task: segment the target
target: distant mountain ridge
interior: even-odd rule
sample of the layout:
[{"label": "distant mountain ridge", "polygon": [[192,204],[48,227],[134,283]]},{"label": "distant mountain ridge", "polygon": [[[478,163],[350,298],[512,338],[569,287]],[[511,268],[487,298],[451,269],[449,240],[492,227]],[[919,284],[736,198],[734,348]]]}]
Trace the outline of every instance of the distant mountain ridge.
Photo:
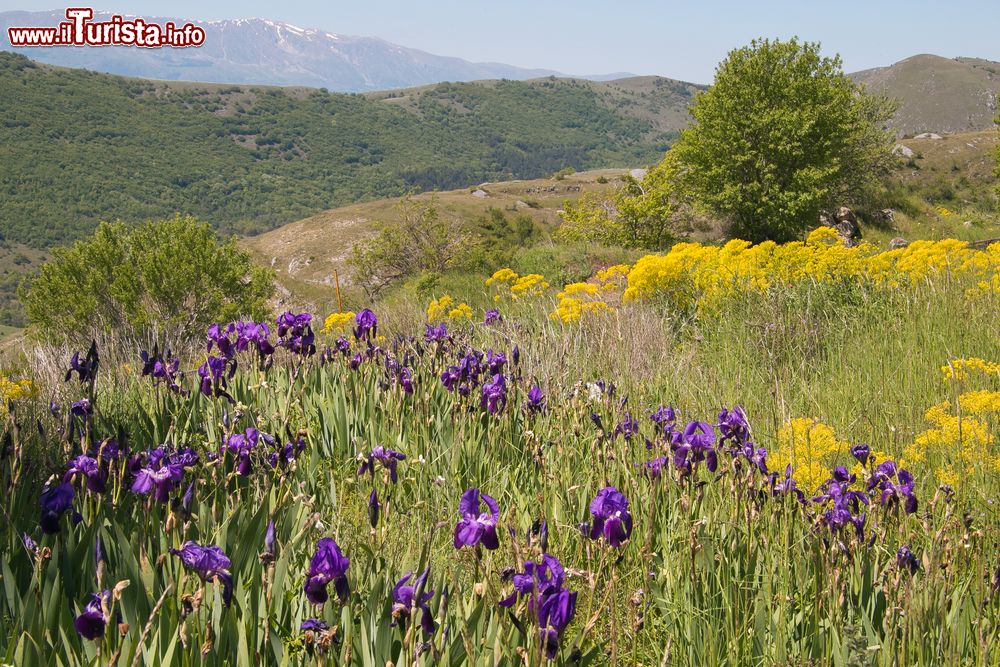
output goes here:
[{"label": "distant mountain ridge", "polygon": [[[500,63],[477,63],[397,45],[376,37],[347,36],[260,18],[200,22],[192,20],[206,30],[206,41],[201,47],[181,49],[164,48],[144,49],[129,47],[52,47],[12,48],[7,35],[7,27],[53,27],[66,18],[62,10],[42,12],[14,11],[0,12],[0,50],[13,51],[44,63],[142,78],[240,84],[323,87],[336,92],[361,92],[409,87],[445,81],[467,81],[489,79],[523,80],[561,74],[553,70],[521,68]],[[576,77],[601,81],[632,76],[626,73]],[[143,17],[161,25],[170,20],[180,26],[187,21],[175,18]],[[108,21],[113,14],[100,11],[93,21]]]},{"label": "distant mountain ridge", "polygon": [[854,80],[864,84],[870,91],[887,95],[900,100],[900,107],[892,121],[892,125],[899,135],[911,135],[927,132],[946,134],[992,129],[998,109],[998,96],[1000,92],[1000,63],[976,58],[960,58],[950,59],[928,54],[921,54],[900,61],[890,66],[860,71],[851,75]]}]

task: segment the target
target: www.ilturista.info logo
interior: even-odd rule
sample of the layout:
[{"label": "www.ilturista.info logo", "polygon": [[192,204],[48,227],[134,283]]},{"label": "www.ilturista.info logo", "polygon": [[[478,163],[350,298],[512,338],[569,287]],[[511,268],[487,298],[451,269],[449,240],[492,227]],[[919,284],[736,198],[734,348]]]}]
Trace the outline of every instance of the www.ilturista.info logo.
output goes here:
[{"label": "www.ilturista.info logo", "polygon": [[12,47],[41,46],[134,46],[148,48],[201,46],[205,40],[205,29],[190,22],[179,26],[167,21],[164,25],[146,22],[143,18],[125,18],[120,15],[113,15],[109,21],[91,22],[94,12],[92,8],[66,8],[65,13],[67,20],[54,27],[8,27],[8,37]]}]

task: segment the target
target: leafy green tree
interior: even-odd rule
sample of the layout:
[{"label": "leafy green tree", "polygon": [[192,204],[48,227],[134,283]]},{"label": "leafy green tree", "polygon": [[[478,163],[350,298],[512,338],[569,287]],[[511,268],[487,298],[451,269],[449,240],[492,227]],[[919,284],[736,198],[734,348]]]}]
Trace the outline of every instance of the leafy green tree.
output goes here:
[{"label": "leafy green tree", "polygon": [[891,166],[892,135],[882,128],[895,110],[895,102],[868,94],[843,73],[840,57],[821,57],[819,43],[792,41],[754,41],[748,46],[731,51],[717,69],[713,86],[697,96],[691,110],[693,122],[665,157],[668,169],[677,174],[672,184],[681,200],[690,200],[698,208],[730,222],[732,235],[753,241],[794,239],[815,223],[821,209],[864,200]]},{"label": "leafy green tree", "polygon": [[253,264],[249,253],[238,248],[235,239],[220,240],[210,226],[191,217],[177,216],[170,220],[152,221],[135,227],[120,223],[102,223],[91,238],[75,242],[71,247],[53,249],[53,259],[44,265],[30,283],[22,286],[21,295],[33,333],[50,340],[88,339],[100,332],[154,332],[173,337],[191,337],[203,334],[205,327],[213,322],[230,320],[243,316],[261,318],[269,312],[268,301],[274,292],[273,271]]},{"label": "leafy green tree", "polygon": [[557,232],[559,238],[570,243],[579,242],[652,250],[664,249],[674,242],[682,231],[673,215],[675,207],[671,184],[674,174],[670,164],[665,162],[649,170],[640,180],[625,173],[620,186],[610,191],[593,191],[583,194],[576,203],[566,202],[563,208],[562,223]]}]

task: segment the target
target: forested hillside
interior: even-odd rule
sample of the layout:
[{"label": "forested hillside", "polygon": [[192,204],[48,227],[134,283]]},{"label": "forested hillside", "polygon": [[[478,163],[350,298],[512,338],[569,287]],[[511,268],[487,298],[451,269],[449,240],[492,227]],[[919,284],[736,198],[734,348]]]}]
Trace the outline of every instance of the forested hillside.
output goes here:
[{"label": "forested hillside", "polygon": [[418,91],[368,97],[300,88],[273,88],[156,82],[39,65],[19,55],[0,55],[0,187],[5,204],[0,209],[0,234],[9,241],[43,248],[87,235],[100,220],[139,220],[181,213],[198,215],[227,232],[254,233],[345,203],[400,194],[412,189],[455,188],[490,179],[538,177],[571,165],[575,169],[656,162],[686,117],[684,112],[696,87],[665,79],[651,78],[602,83],[555,79],[440,85]]}]

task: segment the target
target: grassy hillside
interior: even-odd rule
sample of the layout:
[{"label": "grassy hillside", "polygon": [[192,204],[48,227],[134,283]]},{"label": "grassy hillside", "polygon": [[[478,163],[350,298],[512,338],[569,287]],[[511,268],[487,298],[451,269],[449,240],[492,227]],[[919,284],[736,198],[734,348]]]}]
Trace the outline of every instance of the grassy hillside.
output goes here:
[{"label": "grassy hillside", "polygon": [[657,159],[683,123],[694,86],[656,79],[602,83],[549,79],[526,82],[499,81],[486,84],[443,84],[397,98],[336,94],[315,90],[155,82],[38,65],[20,56],[0,53],[0,190],[5,196],[0,212],[0,233],[8,240],[42,248],[84,236],[102,219],[138,220],[181,212],[199,215],[226,231],[251,234],[346,203],[400,194],[411,189],[454,188],[490,179],[544,176],[566,166],[581,168],[648,163]]},{"label": "grassy hillside", "polygon": [[867,70],[851,75],[858,81],[865,84],[869,90],[897,98],[901,103],[892,124],[900,135],[912,135],[925,132],[950,133],[984,130],[993,127],[993,119],[997,112],[997,98],[1000,91],[1000,63],[974,58],[949,59],[933,55],[923,54],[903,60],[888,67]]},{"label": "grassy hillside", "polygon": [[[904,139],[899,142],[913,153],[911,157],[901,156],[889,183],[886,204],[894,209],[894,220],[890,225],[868,221],[864,230],[865,238],[881,245],[900,235],[908,240],[958,238],[970,241],[1000,236],[994,170],[998,138],[996,130],[951,135],[938,139]],[[353,245],[372,237],[375,222],[392,222],[399,219],[398,198],[388,198],[331,209],[246,240],[244,244],[275,270],[286,297],[292,302],[309,305],[328,304],[334,296],[334,275],[338,277],[342,286],[351,284],[348,257]],[[467,221],[486,214],[489,208],[501,209],[508,215],[528,215],[545,231],[553,231],[559,222],[558,212],[567,200],[573,201],[588,190],[610,188],[624,169],[604,169],[577,173],[560,180],[552,178],[486,183],[476,187],[419,195],[417,201],[434,199],[442,215]],[[718,227],[707,220],[704,229],[694,235],[699,240],[716,241],[719,237]]]},{"label": "grassy hillside", "polygon": [[[335,297],[335,275],[344,287],[351,284],[349,257],[352,246],[369,238],[374,234],[376,222],[392,223],[400,218],[399,198],[387,198],[329,210],[243,241],[264,263],[274,267],[282,293],[296,303],[329,304]],[[501,209],[507,216],[528,215],[543,232],[554,230],[559,220],[558,212],[565,201],[575,199],[588,190],[609,187],[606,183],[613,182],[624,170],[608,169],[576,173],[559,180],[551,178],[485,183],[478,187],[422,194],[413,198],[420,203],[433,200],[443,217],[468,221],[487,214],[490,208]]]}]

